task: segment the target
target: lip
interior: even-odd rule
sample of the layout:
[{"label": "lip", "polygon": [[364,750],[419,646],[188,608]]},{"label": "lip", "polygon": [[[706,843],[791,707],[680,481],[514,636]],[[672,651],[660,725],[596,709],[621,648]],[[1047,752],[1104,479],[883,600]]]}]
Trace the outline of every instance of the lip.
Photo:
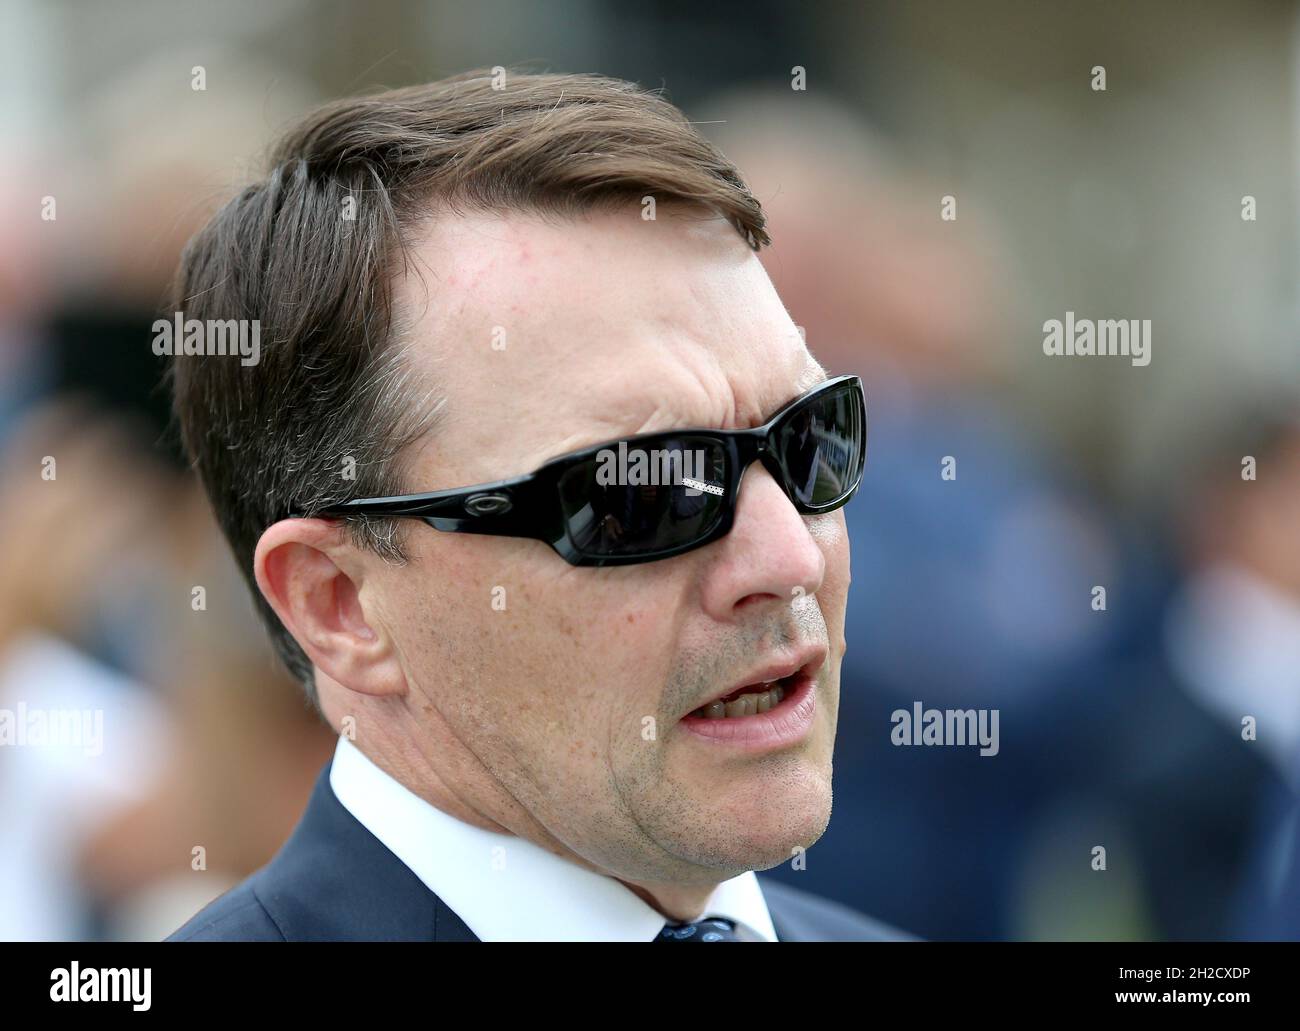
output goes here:
[{"label": "lip", "polygon": [[685,731],[711,744],[724,745],[747,752],[760,752],[791,746],[804,738],[812,727],[816,709],[816,681],[827,655],[826,648],[817,648],[795,660],[771,665],[715,697],[722,697],[743,686],[773,680],[792,678],[786,695],[778,705],[764,713],[714,720],[688,715],[678,721]]},{"label": "lip", "polygon": [[696,704],[690,712],[709,704],[745,687],[788,678],[801,671],[811,676],[815,674],[826,661],[828,650],[825,645],[811,645],[784,659],[774,660],[752,672],[731,686]]}]

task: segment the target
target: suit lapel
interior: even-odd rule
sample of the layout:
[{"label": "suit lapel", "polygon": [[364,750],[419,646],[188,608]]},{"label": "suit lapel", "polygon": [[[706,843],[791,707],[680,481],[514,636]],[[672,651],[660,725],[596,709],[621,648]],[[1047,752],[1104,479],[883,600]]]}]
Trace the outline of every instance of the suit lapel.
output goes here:
[{"label": "suit lapel", "polygon": [[478,941],[463,921],[339,802],[329,784],[329,763],[318,778],[306,810],[295,831],[271,863],[253,881],[253,891],[288,940]]}]

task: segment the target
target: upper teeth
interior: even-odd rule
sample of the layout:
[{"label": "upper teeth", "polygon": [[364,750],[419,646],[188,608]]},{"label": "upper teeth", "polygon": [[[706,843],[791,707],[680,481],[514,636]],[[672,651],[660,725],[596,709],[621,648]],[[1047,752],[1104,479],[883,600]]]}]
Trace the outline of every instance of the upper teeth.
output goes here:
[{"label": "upper teeth", "polygon": [[768,682],[745,690],[747,692],[728,702],[716,701],[694,711],[691,715],[698,718],[715,719],[753,715],[767,711],[779,703],[785,695],[785,691],[778,682]]}]

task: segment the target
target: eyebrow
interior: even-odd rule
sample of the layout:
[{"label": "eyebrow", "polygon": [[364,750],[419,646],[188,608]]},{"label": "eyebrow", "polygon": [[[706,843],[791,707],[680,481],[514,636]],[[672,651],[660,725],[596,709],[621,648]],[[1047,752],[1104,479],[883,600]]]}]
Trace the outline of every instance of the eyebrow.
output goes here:
[{"label": "eyebrow", "polygon": [[769,421],[782,409],[832,378],[820,364],[810,354],[811,364],[806,365],[795,381],[794,392],[781,399],[762,413],[755,425],[761,425]]},{"label": "eyebrow", "polygon": [[814,358],[811,365],[807,365],[796,381],[796,389],[794,394],[780,403],[770,412],[764,418],[769,418],[787,404],[808,392],[833,377]]}]

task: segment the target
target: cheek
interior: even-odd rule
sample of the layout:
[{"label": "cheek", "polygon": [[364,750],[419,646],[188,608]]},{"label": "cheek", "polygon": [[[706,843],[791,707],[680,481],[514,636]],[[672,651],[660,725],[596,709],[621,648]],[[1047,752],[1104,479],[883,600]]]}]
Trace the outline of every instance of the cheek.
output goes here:
[{"label": "cheek", "polygon": [[666,675],[675,654],[672,627],[673,603],[660,600],[654,583],[616,571],[570,567],[543,547],[465,535],[445,543],[437,540],[393,573],[390,593],[393,630],[411,686],[466,736],[512,743],[552,756],[562,753],[602,763],[622,740],[639,740],[642,717],[657,716]]},{"label": "cheek", "polygon": [[844,625],[850,579],[850,544],[843,512],[838,511],[811,521],[810,530],[823,554],[826,563],[822,585],[817,594],[817,601],[826,626],[832,648],[842,654],[845,646]]},{"label": "cheek", "polygon": [[850,545],[847,528],[842,509],[828,515],[817,517],[809,522],[810,532],[823,554],[826,563],[822,590],[819,595],[824,593],[842,601],[846,596],[850,579]]}]

